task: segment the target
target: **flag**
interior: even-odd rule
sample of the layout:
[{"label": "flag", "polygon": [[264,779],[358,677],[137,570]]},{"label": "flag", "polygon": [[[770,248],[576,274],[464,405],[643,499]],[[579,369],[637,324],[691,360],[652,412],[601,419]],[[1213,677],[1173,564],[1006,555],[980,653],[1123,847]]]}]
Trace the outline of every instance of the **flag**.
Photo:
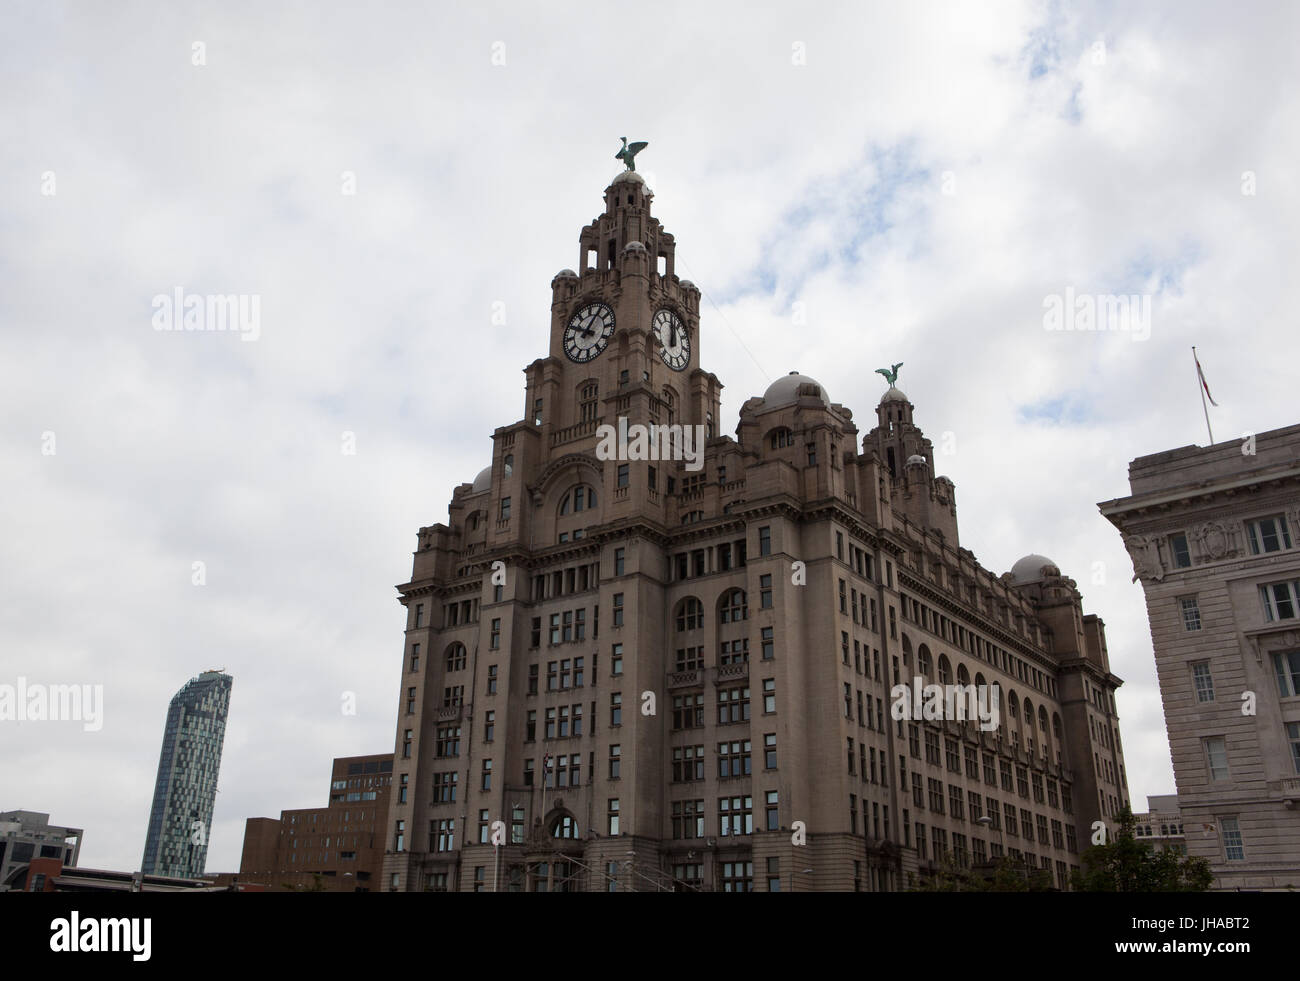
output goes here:
[{"label": "flag", "polygon": [[1194,358],[1200,382],[1211,405],[1218,407],[1218,405],[1214,400],[1210,392],[1198,359],[1195,352],[1195,348],[1193,348]]}]

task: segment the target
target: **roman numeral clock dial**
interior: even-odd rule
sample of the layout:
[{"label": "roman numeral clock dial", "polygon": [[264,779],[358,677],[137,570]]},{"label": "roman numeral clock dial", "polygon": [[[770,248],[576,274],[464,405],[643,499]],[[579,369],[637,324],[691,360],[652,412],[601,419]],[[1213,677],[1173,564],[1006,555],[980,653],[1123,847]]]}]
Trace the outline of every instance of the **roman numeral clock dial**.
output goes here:
[{"label": "roman numeral clock dial", "polygon": [[690,344],[688,330],[682,320],[670,309],[661,309],[653,316],[652,327],[661,347],[660,355],[665,364],[675,371],[683,371],[690,361]]},{"label": "roman numeral clock dial", "polygon": [[570,319],[564,331],[564,350],[570,360],[577,363],[587,363],[601,354],[612,336],[615,328],[615,318],[613,310],[604,303],[592,303],[580,308]]}]

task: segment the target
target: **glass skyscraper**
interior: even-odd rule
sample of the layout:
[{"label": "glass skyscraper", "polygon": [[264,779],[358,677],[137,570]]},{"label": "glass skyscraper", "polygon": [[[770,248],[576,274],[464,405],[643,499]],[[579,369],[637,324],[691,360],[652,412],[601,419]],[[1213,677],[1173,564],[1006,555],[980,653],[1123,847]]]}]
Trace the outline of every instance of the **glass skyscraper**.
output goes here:
[{"label": "glass skyscraper", "polygon": [[232,677],[219,671],[207,671],[186,683],[171,700],[160,757],[142,867],[143,873],[179,877],[200,877],[204,871],[232,683]]}]

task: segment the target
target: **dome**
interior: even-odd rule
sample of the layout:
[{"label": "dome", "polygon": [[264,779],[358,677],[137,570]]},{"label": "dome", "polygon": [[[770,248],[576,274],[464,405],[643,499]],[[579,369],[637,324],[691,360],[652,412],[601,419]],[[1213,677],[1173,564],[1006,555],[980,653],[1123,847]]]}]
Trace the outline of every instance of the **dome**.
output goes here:
[{"label": "dome", "polygon": [[565,268],[558,272],[554,278],[554,279],[567,278],[572,278],[576,279],[579,278],[577,274],[573,269]]},{"label": "dome", "polygon": [[680,280],[680,286],[684,289],[692,289],[690,290],[698,289],[692,281],[684,279]]},{"label": "dome", "polygon": [[767,408],[795,402],[804,395],[818,397],[824,405],[829,405],[829,398],[823,387],[815,380],[792,370],[789,374],[772,383],[765,392],[763,398]]},{"label": "dome", "polygon": [[906,464],[908,466],[916,465],[927,466],[927,459],[922,455],[918,454],[914,454],[907,459]]},{"label": "dome", "polygon": [[617,176],[612,183],[629,182],[638,183],[644,185],[645,181],[643,177],[635,171],[625,170]]},{"label": "dome", "polygon": [[1060,576],[1060,570],[1052,560],[1044,556],[1036,554],[1029,554],[1017,561],[1012,567],[1011,574],[1016,584],[1030,583],[1040,581],[1047,575]]},{"label": "dome", "polygon": [[471,493],[477,493],[488,490],[491,486],[492,467],[490,464],[478,474],[473,481]]},{"label": "dome", "polygon": [[642,252],[647,252],[645,247],[640,241],[629,241],[624,247],[623,252],[633,252],[637,251]]},{"label": "dome", "polygon": [[895,386],[891,385],[879,402],[882,404],[891,401],[897,401],[908,402],[909,400],[905,394]]}]

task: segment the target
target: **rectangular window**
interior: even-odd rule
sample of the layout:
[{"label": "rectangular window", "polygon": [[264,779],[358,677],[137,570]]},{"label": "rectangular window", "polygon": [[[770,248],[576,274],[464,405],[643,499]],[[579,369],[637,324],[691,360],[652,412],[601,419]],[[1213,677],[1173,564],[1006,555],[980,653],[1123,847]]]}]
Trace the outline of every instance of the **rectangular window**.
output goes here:
[{"label": "rectangular window", "polygon": [[621,725],[622,709],[622,699],[621,692],[616,692],[611,694],[610,699],[610,726],[616,726]]},{"label": "rectangular window", "polygon": [[1247,523],[1247,530],[1251,553],[1257,555],[1291,548],[1291,540],[1285,517],[1281,515],[1275,515]]},{"label": "rectangular window", "polygon": [[1222,833],[1222,838],[1225,857],[1226,861],[1244,861],[1244,845],[1237,818],[1233,817],[1220,818],[1220,829]]},{"label": "rectangular window", "polygon": [[620,800],[616,798],[614,799],[608,799],[607,808],[607,820],[608,834],[611,836],[616,836],[620,834]]},{"label": "rectangular window", "polygon": [[614,549],[614,575],[619,576],[624,575],[625,563],[625,549],[621,547]]},{"label": "rectangular window", "polygon": [[737,796],[720,798],[718,803],[720,836],[730,836],[751,835],[753,831],[752,808],[752,796]]},{"label": "rectangular window", "polygon": [[771,554],[771,531],[770,526],[759,527],[759,552],[760,556],[767,556]]},{"label": "rectangular window", "polygon": [[1197,702],[1210,702],[1214,700],[1214,690],[1209,661],[1202,661],[1191,664]]},{"label": "rectangular window", "polygon": [[1169,543],[1175,568],[1189,568],[1192,564],[1186,534],[1176,534],[1169,537]]},{"label": "rectangular window", "polygon": [[1229,779],[1229,772],[1225,738],[1220,736],[1204,738],[1205,752],[1211,781],[1220,781]]},{"label": "rectangular window", "polygon": [[773,609],[772,586],[773,579],[771,574],[764,574],[760,576],[760,608],[765,609]]},{"label": "rectangular window", "polygon": [[622,627],[624,623],[624,593],[618,593],[613,595],[613,625],[616,627]]},{"label": "rectangular window", "polygon": [[1296,772],[1300,775],[1300,722],[1286,723],[1287,740],[1289,744]]},{"label": "rectangular window", "polygon": [[749,721],[750,717],[750,689],[746,687],[735,687],[731,688],[721,688],[717,690],[718,721],[720,725],[732,724]]},{"label": "rectangular window", "polygon": [[511,497],[502,497],[500,505],[500,518],[507,521],[510,517],[511,505]]},{"label": "rectangular window", "polygon": [[1289,652],[1278,652],[1273,654],[1275,670],[1281,697],[1292,697],[1300,694],[1300,650]]},{"label": "rectangular window", "polygon": [[490,649],[495,650],[500,649],[501,622],[500,618],[493,618],[491,621],[490,644]]},{"label": "rectangular window", "polygon": [[1263,585],[1259,587],[1266,620],[1270,622],[1277,620],[1296,618],[1300,604],[1298,594],[1300,590],[1300,583],[1293,581]]},{"label": "rectangular window", "polygon": [[696,800],[676,801],[672,802],[672,823],[674,840],[704,838],[704,800]]},{"label": "rectangular window", "polygon": [[[775,769],[777,766],[777,738],[775,733],[764,734],[764,748],[765,754],[764,763],[765,769]],[[1300,757],[1297,757],[1297,765],[1300,769]],[[1300,734],[1295,738],[1300,739]]]},{"label": "rectangular window", "polygon": [[1199,611],[1198,602],[1195,597],[1180,598],[1180,608],[1182,613],[1184,628],[1188,631],[1197,631],[1201,629],[1201,621]]},{"label": "rectangular window", "polygon": [[626,463],[617,466],[617,482],[616,486],[619,488],[625,488],[629,486],[629,479],[630,465]]},{"label": "rectangular window", "polygon": [[774,656],[774,627],[763,627],[761,630],[761,647],[763,660],[772,660]]}]

